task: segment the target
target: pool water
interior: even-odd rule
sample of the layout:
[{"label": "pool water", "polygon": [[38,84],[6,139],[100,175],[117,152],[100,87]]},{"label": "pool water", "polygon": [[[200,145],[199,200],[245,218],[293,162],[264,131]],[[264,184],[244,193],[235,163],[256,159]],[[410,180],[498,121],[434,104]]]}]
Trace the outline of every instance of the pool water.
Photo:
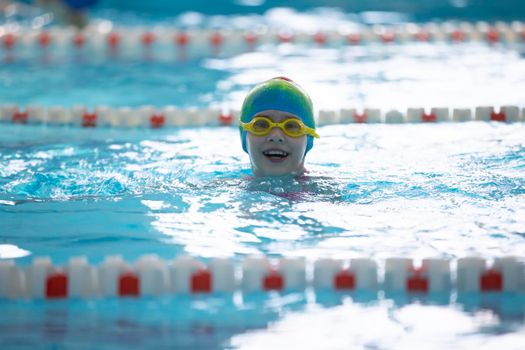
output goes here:
[{"label": "pool water", "polygon": [[458,257],[473,253],[485,256],[518,255],[523,251],[525,181],[522,175],[525,165],[522,124],[511,124],[470,122],[462,124],[416,125],[343,125],[320,127],[321,137],[307,158],[308,179],[300,182],[290,178],[252,180],[247,155],[237,146],[238,130],[229,127],[154,131],[98,130],[2,125],[5,137],[2,143],[2,222],[9,242],[36,255],[49,255],[63,263],[70,255],[85,254],[97,261],[105,255],[117,252],[132,260],[144,252],[160,253],[165,258],[184,252],[200,256],[238,256],[261,252],[274,255],[309,257],[363,255],[379,259],[394,255]]},{"label": "pool water", "polygon": [[104,50],[82,51],[59,49],[49,52],[38,50],[22,50],[15,55],[6,52],[0,69],[1,103],[17,103],[21,105],[64,106],[84,105],[90,107],[98,105],[109,105],[114,107],[151,105],[160,107],[171,104],[180,107],[219,107],[239,109],[246,91],[255,84],[270,77],[285,75],[298,81],[313,96],[315,108],[330,110],[353,107],[373,107],[388,110],[393,108],[404,111],[409,107],[427,107],[470,108],[481,106],[522,105],[522,92],[525,88],[525,47],[522,43],[489,45],[475,42],[458,44],[444,42],[428,43],[410,43],[386,45],[374,43],[356,46],[274,45],[261,45],[252,51],[226,52],[210,55],[208,51],[193,54],[183,59],[174,47],[162,46],[146,54],[142,50],[114,56]]},{"label": "pool water", "polygon": [[[308,176],[300,181],[292,178],[252,179],[248,158],[241,148],[237,129],[229,127],[164,129],[160,130],[98,129],[0,124],[0,257],[27,266],[35,256],[50,256],[55,264],[64,264],[72,256],[85,255],[96,265],[108,255],[119,254],[130,262],[144,254],[156,254],[166,260],[186,253],[202,260],[219,256],[239,261],[246,256],[262,253],[272,257],[338,258],[369,257],[379,262],[389,257],[438,257],[454,259],[475,254],[489,259],[509,255],[522,257],[525,247],[525,124],[469,122],[461,123],[386,125],[334,125],[317,128],[321,137],[306,158]],[[261,80],[285,74],[302,84],[310,93],[318,110],[354,107],[398,108],[443,106],[458,107],[521,105],[525,79],[525,62],[520,45],[415,43],[321,48],[297,45],[261,46],[254,51],[232,55],[196,56],[182,61],[167,51],[147,61],[139,57],[103,57],[57,52],[45,57],[37,51],[0,64],[0,103],[72,106],[77,104],[123,106],[225,106],[237,109],[248,88]],[[467,349],[522,349],[525,342],[525,299],[515,295],[443,295],[425,296],[319,293],[307,290],[303,293],[229,295],[81,301],[0,301],[0,348],[84,349],[96,344],[99,349],[229,348],[256,349],[278,348]],[[296,13],[322,23],[324,17],[316,13]]]},{"label": "pool water", "polygon": [[[237,141],[238,131],[230,128],[212,128],[154,131],[96,130],[2,125],[6,138],[2,143],[2,181],[1,186],[2,258],[16,258],[20,264],[28,264],[33,256],[50,255],[57,264],[65,264],[70,256],[84,255],[97,264],[107,255],[118,253],[130,262],[145,253],[155,253],[167,260],[184,253],[202,258],[225,256],[238,260],[247,255],[262,253],[272,256],[332,257],[343,258],[366,256],[379,261],[395,256],[456,258],[476,254],[489,258],[505,255],[520,256],[524,250],[525,214],[525,181],[521,175],[525,166],[524,126],[520,124],[476,123],[420,125],[343,125],[320,127],[321,138],[309,155],[307,187],[292,179],[252,180],[246,155],[230,145]],[[44,342],[50,349],[54,343],[73,349],[93,340],[110,348],[125,348],[133,344],[146,349],[179,346],[263,348],[275,343],[312,348],[328,336],[327,348],[358,347],[401,348],[421,346],[426,336],[436,340],[435,347],[471,348],[488,338],[487,348],[508,341],[512,345],[523,341],[524,300],[513,296],[495,296],[491,299],[450,300],[448,295],[428,300],[382,299],[375,296],[316,295],[298,294],[185,298],[134,301],[2,302],[1,332],[4,344],[26,348]],[[436,327],[435,319],[447,319],[444,324]]]}]

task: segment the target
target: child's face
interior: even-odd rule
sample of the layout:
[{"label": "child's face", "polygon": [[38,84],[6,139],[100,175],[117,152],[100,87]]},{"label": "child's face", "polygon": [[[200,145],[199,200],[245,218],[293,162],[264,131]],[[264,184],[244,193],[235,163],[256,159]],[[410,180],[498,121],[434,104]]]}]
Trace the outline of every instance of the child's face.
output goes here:
[{"label": "child's face", "polygon": [[[304,171],[304,159],[307,143],[307,136],[293,137],[287,136],[280,128],[274,127],[270,133],[264,136],[256,136],[248,132],[246,143],[253,171],[255,176],[278,176],[291,174],[298,175]],[[286,119],[291,118],[301,119],[294,115],[286,112],[276,110],[266,110],[256,114],[254,117],[259,116],[265,116],[276,122],[280,122]]]}]

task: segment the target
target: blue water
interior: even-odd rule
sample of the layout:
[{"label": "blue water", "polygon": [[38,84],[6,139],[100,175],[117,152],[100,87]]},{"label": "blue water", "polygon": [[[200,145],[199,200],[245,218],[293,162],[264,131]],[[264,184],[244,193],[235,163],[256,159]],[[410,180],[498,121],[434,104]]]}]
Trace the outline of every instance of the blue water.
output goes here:
[{"label": "blue water", "polygon": [[[399,16],[417,21],[441,20],[455,18],[473,20],[521,20],[525,12],[525,8],[521,0],[501,0],[497,2],[478,0],[428,0],[424,1],[412,0],[399,0],[393,1],[371,0],[361,1],[327,0],[322,1],[310,0],[297,1],[289,0],[224,0],[211,3],[205,0],[195,0],[190,3],[182,2],[173,3],[169,0],[160,0],[149,2],[137,0],[129,0],[124,3],[118,0],[100,0],[98,5],[91,9],[98,15],[111,13],[115,8],[126,13],[128,20],[138,14],[143,18],[151,18],[157,21],[187,12],[198,12],[213,15],[248,14],[261,14],[277,7],[284,7],[291,8],[304,12],[318,8],[334,8],[353,15],[355,19],[363,15],[366,21],[370,13],[394,14],[390,19],[399,20]],[[116,18],[122,19],[123,15],[117,15]]]},{"label": "blue water", "polygon": [[[309,178],[302,185],[291,179],[251,180],[248,160],[236,143],[238,130],[227,128],[154,131],[94,130],[3,125],[1,190],[2,243],[0,253],[5,258],[16,258],[20,264],[28,264],[33,256],[50,255],[57,264],[65,263],[70,256],[86,255],[92,263],[99,263],[105,255],[119,253],[130,262],[142,254],[155,253],[167,260],[184,253],[200,257],[227,256],[237,260],[257,252],[275,256],[301,256],[306,258],[367,256],[379,261],[392,256],[457,258],[477,253],[488,258],[506,255],[520,256],[525,248],[525,181],[522,175],[525,164],[524,126],[473,122],[462,124],[422,125],[354,125],[321,127],[321,138],[308,156]],[[525,300],[511,296],[452,298],[448,295],[413,300],[401,296],[383,299],[376,295],[352,296],[296,293],[264,296],[220,296],[193,299],[182,297],[140,301],[1,302],[0,327],[3,345],[27,349],[43,342],[46,348],[80,348],[95,341],[104,349],[126,348],[133,344],[141,348],[203,347],[265,348],[275,341],[308,348],[326,343],[326,348],[402,348],[422,346],[422,336],[435,338],[435,348],[473,348],[484,338],[488,348],[509,341],[509,348],[523,342]],[[442,325],[436,327],[435,319],[447,319]]]},{"label": "blue water", "polygon": [[[427,125],[339,125],[319,127],[320,138],[306,158],[307,178],[252,179],[247,155],[241,149],[237,129],[227,127],[150,130],[94,129],[0,124],[0,256],[26,266],[34,256],[50,256],[56,264],[64,264],[71,256],[84,255],[95,265],[108,255],[121,254],[128,262],[150,252],[167,259],[186,253],[203,260],[221,255],[239,262],[245,256],[262,253],[275,257],[336,258],[369,257],[379,262],[393,256],[460,258],[471,254],[491,258],[508,255],[523,256],[525,245],[525,124],[471,122]],[[318,110],[351,107],[403,108],[418,106],[468,107],[513,104],[523,107],[525,64],[522,45],[489,45],[474,43],[460,45],[411,43],[399,45],[373,45],[322,48],[296,45],[262,46],[251,52],[211,55],[205,52],[182,60],[173,51],[159,50],[151,57],[79,53],[27,51],[4,56],[0,69],[0,102],[49,106],[95,105],[222,106],[237,108],[248,88],[263,79],[285,74],[299,81],[310,93]],[[102,349],[226,348],[383,349],[522,349],[525,342],[525,302],[520,295],[437,295],[426,297],[396,295],[312,293],[309,289],[304,293],[186,297],[133,300],[58,301],[0,301],[0,349],[84,349],[96,347]],[[305,3],[306,9],[261,11],[255,18],[240,11],[218,18],[208,13],[188,16],[175,7],[173,15],[153,11],[143,19],[132,9],[125,16],[99,7],[96,19],[111,17],[125,24],[197,20],[201,26],[245,25],[251,20],[277,25],[284,22],[306,23],[323,28],[352,16],[343,9],[317,10]],[[400,18],[417,19],[415,12],[404,11]]]},{"label": "blue water", "polygon": [[[95,17],[109,17],[120,22],[127,21],[136,21],[137,19],[157,22],[170,19],[182,13],[190,12],[218,16],[237,14],[263,14],[272,9],[282,7],[291,8],[303,12],[319,8],[334,8],[357,17],[363,14],[367,16],[371,13],[400,15],[411,20],[422,21],[452,19],[483,20],[522,20],[525,10],[522,0],[501,0],[497,2],[478,0],[399,0],[386,2],[381,0],[351,1],[339,0],[326,0],[322,1],[310,0],[295,1],[291,0],[224,0],[211,2],[204,0],[195,0],[191,2],[174,2],[170,0],[143,1],[139,0],[128,0],[124,2],[119,0],[100,0],[89,10]],[[19,0],[19,2],[30,4],[36,2],[32,0]]]},{"label": "blue water", "polygon": [[2,201],[2,224],[8,242],[37,255],[50,255],[62,263],[71,255],[86,254],[97,262],[105,255],[118,252],[130,259],[147,252],[157,253],[166,258],[184,252],[200,256],[238,256],[260,252],[275,255],[290,255],[307,257],[364,255],[379,259],[394,255],[458,257],[471,253],[492,257],[503,255],[520,255],[523,250],[525,181],[522,175],[525,165],[524,126],[473,122],[461,124],[388,126],[384,125],[320,127],[321,138],[307,158],[308,179],[302,182],[292,179],[251,179],[247,155],[237,146],[238,130],[231,128],[212,128],[157,131],[90,130],[3,125],[2,158],[0,197]]},{"label": "blue water", "polygon": [[32,50],[28,56],[7,60],[0,67],[0,103],[34,104],[43,106],[102,105],[137,107],[141,105],[195,107],[223,106],[227,108],[239,109],[245,94],[251,86],[270,77],[285,75],[299,82],[313,96],[315,108],[331,110],[352,107],[374,107],[386,110],[396,108],[403,111],[410,107],[422,106],[428,108],[436,106],[459,108],[480,106],[521,105],[523,100],[521,91],[525,90],[525,61],[521,45],[501,45],[491,46],[479,43],[456,45],[444,43],[411,43],[398,45],[369,45],[320,48],[300,45],[262,46],[251,52],[243,52],[233,55],[208,56],[204,53],[181,60],[173,49],[161,48],[145,61],[140,53],[111,57],[103,50],[94,55],[88,52],[74,53],[61,50],[45,54],[38,50]]}]

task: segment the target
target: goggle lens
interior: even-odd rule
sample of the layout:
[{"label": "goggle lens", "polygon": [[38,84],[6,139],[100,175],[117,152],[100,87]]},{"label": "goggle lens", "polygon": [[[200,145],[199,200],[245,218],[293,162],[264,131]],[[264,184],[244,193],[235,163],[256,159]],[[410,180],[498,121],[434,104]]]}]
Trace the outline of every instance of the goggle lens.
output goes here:
[{"label": "goggle lens", "polygon": [[286,121],[284,125],[284,132],[293,137],[301,136],[303,134],[302,131],[302,126],[297,120],[291,119],[287,121]]},{"label": "goggle lens", "polygon": [[254,132],[261,133],[267,132],[269,131],[271,127],[270,123],[267,119],[259,118],[255,118],[252,125],[252,129]]}]

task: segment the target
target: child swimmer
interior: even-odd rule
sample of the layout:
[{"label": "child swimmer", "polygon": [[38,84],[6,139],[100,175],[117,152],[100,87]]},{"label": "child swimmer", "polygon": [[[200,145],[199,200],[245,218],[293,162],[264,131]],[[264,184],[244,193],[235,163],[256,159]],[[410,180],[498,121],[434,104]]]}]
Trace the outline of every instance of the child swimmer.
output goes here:
[{"label": "child swimmer", "polygon": [[243,150],[248,153],[254,175],[258,177],[291,175],[300,176],[305,172],[304,163],[306,155],[313,146],[313,139],[320,137],[315,131],[312,102],[307,93],[296,83],[285,77],[278,77],[266,81],[254,87],[247,95],[242,106],[240,121],[240,133]]},{"label": "child swimmer", "polygon": [[[285,77],[278,77],[263,82],[255,86],[246,96],[242,106],[239,126],[242,148],[249,156],[254,178],[250,176],[226,181],[213,182],[214,189],[233,186],[243,188],[248,192],[264,192],[291,201],[322,201],[339,202],[342,196],[339,190],[340,182],[324,176],[306,176],[306,171],[304,166],[306,154],[312,149],[314,138],[320,138],[315,129],[312,102],[307,93],[296,83]],[[252,200],[243,202],[247,213],[253,213]]]}]

